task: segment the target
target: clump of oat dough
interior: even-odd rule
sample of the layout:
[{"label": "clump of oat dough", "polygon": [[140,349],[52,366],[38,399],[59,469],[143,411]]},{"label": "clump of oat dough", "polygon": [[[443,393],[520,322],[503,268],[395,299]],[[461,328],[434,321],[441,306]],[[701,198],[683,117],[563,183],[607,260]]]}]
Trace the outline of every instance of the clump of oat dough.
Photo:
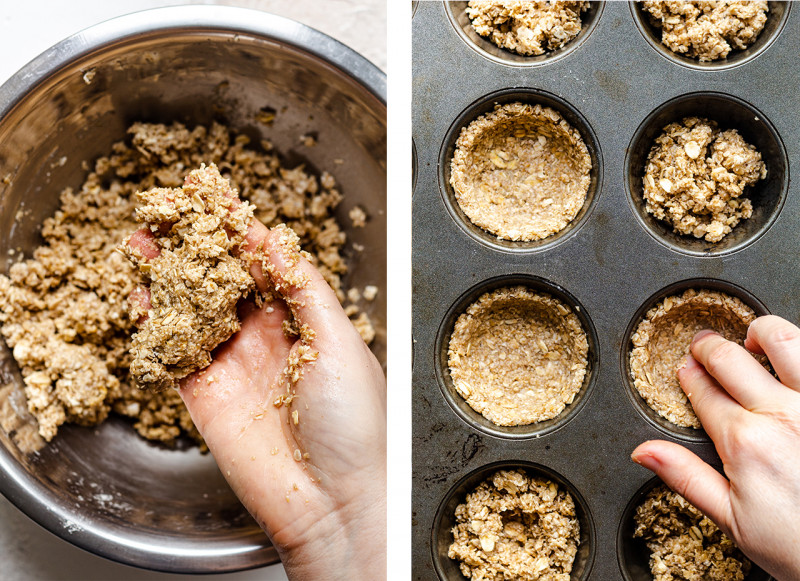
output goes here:
[{"label": "clump of oat dough", "polygon": [[470,18],[472,26],[479,35],[486,37],[497,46],[526,56],[539,55],[561,48],[574,38],[581,31],[581,13],[589,9],[590,3],[586,1],[570,1],[554,0],[550,1],[506,0],[470,0],[465,14]]},{"label": "clump of oat dough", "polygon": [[668,296],[648,311],[632,336],[632,349],[629,356],[630,369],[634,386],[650,407],[665,419],[679,426],[698,429],[702,427],[687,397],[681,388],[676,372],[689,352],[691,343],[695,334],[704,329],[713,330],[729,340],[743,345],[749,324],[756,318],[756,313],[739,299],[721,292],[704,289],[689,289],[679,295]]},{"label": "clump of oat dough", "polygon": [[557,417],[574,399],[581,388],[587,371],[588,339],[576,314],[560,301],[544,293],[537,293],[523,286],[498,289],[481,295],[457,320],[449,341],[448,362],[451,377],[457,391],[473,409],[498,426],[528,425]]},{"label": "clump of oat dough", "polygon": [[246,261],[236,256],[243,243],[253,215],[253,205],[238,201],[238,194],[213,164],[190,172],[181,188],[159,188],[137,193],[136,219],[148,227],[160,252],[156,258],[146,258],[126,240],[121,248],[142,274],[150,292],[150,307],[132,339],[130,373],[139,387],[158,391],[177,386],[180,379],[211,364],[211,351],[241,328],[236,309],[238,301],[253,289],[255,284]]},{"label": "clump of oat dough", "polygon": [[580,538],[580,527],[572,496],[555,483],[539,477],[530,477],[522,470],[499,470],[476,487],[455,510],[454,540],[448,550],[448,558],[459,560],[461,572],[468,578],[473,580],[502,581],[509,578],[524,581],[544,580],[555,581],[569,581]]},{"label": "clump of oat dough", "polygon": [[451,162],[451,183],[458,204],[473,223],[502,239],[517,241],[532,241],[546,238],[564,229],[575,217],[584,205],[590,184],[591,158],[581,135],[556,111],[547,107],[516,102],[496,106],[495,110],[479,117],[461,130]]},{"label": "clump of oat dough", "polygon": [[675,53],[703,61],[711,61],[726,58],[732,50],[743,50],[756,41],[767,20],[768,5],[766,1],[742,0],[668,1],[646,0],[641,4],[653,23],[662,30],[662,43]]},{"label": "clump of oat dough", "polygon": [[654,581],[743,581],[752,565],[730,538],[720,531],[716,525],[682,497],[662,484],[651,491],[640,506],[636,508],[634,538],[642,538],[650,551],[650,567]]},{"label": "clump of oat dough", "polygon": [[752,202],[744,194],[746,189],[766,177],[767,169],[758,151],[744,140],[735,129],[721,131],[715,122],[696,117],[687,117],[681,121],[667,125],[657,139],[648,156],[643,183],[646,210],[656,218],[668,222],[676,233],[702,238],[709,242],[719,242],[742,220],[752,217]]}]

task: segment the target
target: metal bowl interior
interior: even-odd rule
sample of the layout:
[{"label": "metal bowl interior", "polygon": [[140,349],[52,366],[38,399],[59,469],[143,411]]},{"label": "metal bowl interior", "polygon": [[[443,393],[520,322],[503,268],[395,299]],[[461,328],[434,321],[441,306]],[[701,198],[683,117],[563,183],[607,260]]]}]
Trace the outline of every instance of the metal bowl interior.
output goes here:
[{"label": "metal bowl interior", "polygon": [[[0,271],[7,272],[12,248],[28,256],[40,242],[39,226],[57,207],[59,194],[66,186],[79,187],[87,173],[84,164],[108,152],[112,143],[124,138],[126,127],[136,120],[159,122],[181,121],[191,126],[219,120],[256,141],[269,138],[291,167],[302,162],[315,173],[326,169],[335,175],[345,199],[337,211],[349,237],[347,286],[376,285],[381,291],[367,309],[378,332],[372,351],[385,362],[386,264],[386,129],[385,76],[369,62],[333,39],[295,22],[256,11],[229,8],[192,6],[147,11],[106,22],[59,43],[25,67],[0,89],[0,205]],[[130,565],[171,572],[224,572],[256,567],[278,561],[277,552],[228,487],[211,457],[188,445],[170,449],[141,440],[127,421],[113,417],[97,428],[65,426],[53,441],[42,448],[33,418],[27,413],[19,370],[4,343],[0,347],[0,491],[29,516],[59,536],[89,551]],[[369,217],[365,228],[353,229],[346,214],[356,204],[366,209]],[[270,126],[256,122],[256,113],[266,106],[279,112]],[[302,147],[299,136],[311,133],[318,139],[316,147]]]}]

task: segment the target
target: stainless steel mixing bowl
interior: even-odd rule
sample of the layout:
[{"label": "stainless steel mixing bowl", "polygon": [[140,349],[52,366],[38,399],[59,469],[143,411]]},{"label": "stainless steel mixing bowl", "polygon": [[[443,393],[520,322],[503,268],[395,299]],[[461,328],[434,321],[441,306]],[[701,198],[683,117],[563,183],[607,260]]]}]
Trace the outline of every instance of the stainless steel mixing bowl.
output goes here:
[{"label": "stainless steel mixing bowl", "polygon": [[[386,76],[359,55],[329,37],[293,21],[260,12],[233,8],[190,6],[147,11],[108,21],[64,40],[31,62],[0,88],[0,272],[8,270],[8,250],[20,248],[27,256],[40,242],[38,225],[56,209],[59,193],[65,186],[79,187],[87,171],[81,163],[107,153],[112,143],[125,137],[125,128],[135,120],[166,122],[176,120],[192,125],[219,119],[254,138],[269,138],[290,164],[304,162],[313,169],[328,169],[335,175],[346,198],[339,210],[344,225],[351,224],[346,212],[356,204],[366,208],[370,217],[366,227],[347,232],[362,251],[350,250],[348,284],[375,284],[382,290],[371,307],[378,331],[374,352],[385,361],[386,199]],[[224,572],[265,565],[279,560],[275,549],[233,495],[210,455],[201,455],[196,448],[170,449],[141,440],[126,421],[114,417],[95,429],[65,426],[52,442],[35,452],[35,422],[26,410],[20,373],[4,344],[0,354],[0,491],[33,519],[66,540],[95,553],[131,565],[173,572]],[[256,122],[255,114],[265,106],[280,112],[271,127]],[[316,147],[301,147],[300,136],[309,132],[318,137]]]}]

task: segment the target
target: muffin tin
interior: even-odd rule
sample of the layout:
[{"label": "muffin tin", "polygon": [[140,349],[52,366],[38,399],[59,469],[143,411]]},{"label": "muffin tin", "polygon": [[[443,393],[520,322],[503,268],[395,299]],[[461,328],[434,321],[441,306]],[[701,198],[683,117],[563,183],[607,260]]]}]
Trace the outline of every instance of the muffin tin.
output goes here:
[{"label": "muffin tin", "polygon": [[[630,461],[632,448],[650,438],[678,441],[721,470],[712,442],[702,433],[685,434],[651,418],[631,390],[627,366],[631,332],[648,306],[666,295],[691,287],[720,289],[742,299],[760,314],[770,312],[800,323],[800,297],[793,291],[800,283],[800,191],[790,180],[790,168],[800,157],[800,97],[784,87],[794,77],[800,45],[800,11],[772,1],[764,38],[753,47],[712,66],[686,63],[654,47],[636,6],[616,1],[591,7],[587,27],[571,44],[549,56],[521,58],[483,44],[464,27],[463,2],[419,2],[413,17],[413,136],[414,140],[413,247],[413,579],[463,580],[456,563],[446,557],[453,510],[471,488],[499,466],[515,466],[549,476],[575,493],[585,532],[573,580],[649,580],[646,549],[627,537],[633,507],[652,483],[652,473]],[[590,340],[590,372],[577,400],[549,425],[508,430],[487,425],[454,394],[447,367],[446,348],[454,320],[481,292],[521,282],[577,305]],[[471,225],[455,203],[449,183],[449,161],[460,128],[496,104],[515,100],[556,107],[583,135],[595,167],[588,201],[575,221],[560,234],[536,243],[503,242]],[[708,116],[725,128],[735,127],[761,151],[770,175],[753,190],[754,215],[717,246],[675,235],[642,211],[640,198],[642,168],[655,135],[668,123],[693,113]],[[756,568],[747,578],[752,581],[770,578]]]}]

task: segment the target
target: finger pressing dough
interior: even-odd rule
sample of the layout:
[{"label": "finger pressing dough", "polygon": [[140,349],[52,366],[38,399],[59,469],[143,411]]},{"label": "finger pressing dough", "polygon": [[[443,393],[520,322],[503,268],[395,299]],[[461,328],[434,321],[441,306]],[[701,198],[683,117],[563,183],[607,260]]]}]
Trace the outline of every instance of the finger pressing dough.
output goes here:
[{"label": "finger pressing dough", "polygon": [[701,428],[701,424],[680,385],[676,372],[689,353],[692,340],[695,334],[704,329],[714,330],[728,340],[743,344],[749,324],[756,318],[755,312],[739,299],[718,291],[690,289],[679,295],[668,296],[647,312],[632,336],[632,349],[629,356],[631,375],[635,388],[653,410],[672,423],[682,427]]}]

